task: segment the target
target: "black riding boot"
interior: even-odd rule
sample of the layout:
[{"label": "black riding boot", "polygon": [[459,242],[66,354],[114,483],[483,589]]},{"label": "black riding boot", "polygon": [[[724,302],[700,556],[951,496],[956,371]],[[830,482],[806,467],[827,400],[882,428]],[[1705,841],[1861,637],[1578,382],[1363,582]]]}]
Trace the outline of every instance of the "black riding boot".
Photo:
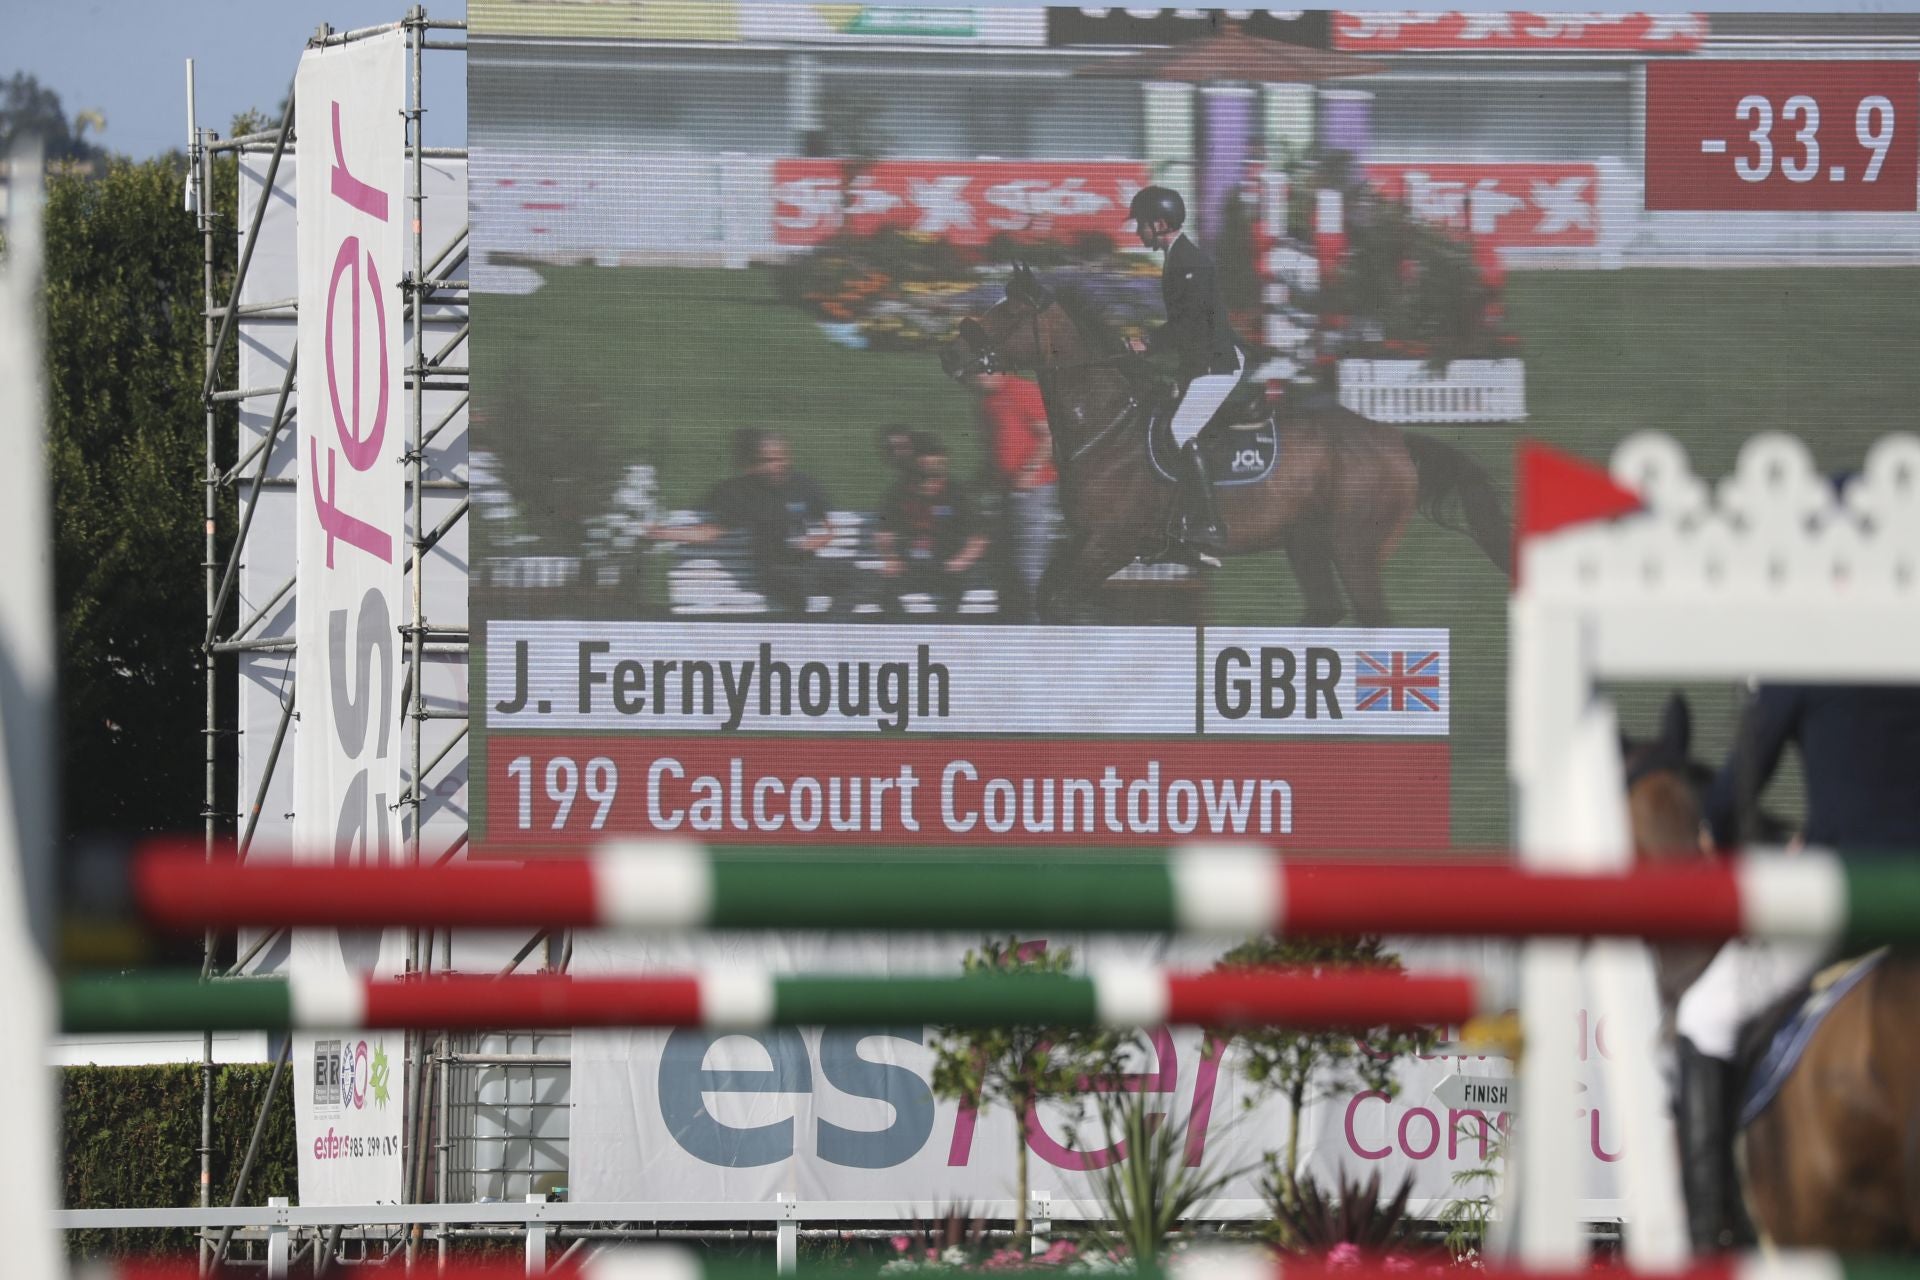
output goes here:
[{"label": "black riding boot", "polygon": [[1699,1051],[1682,1037],[1676,1042],[1679,1074],[1677,1129],[1690,1237],[1695,1253],[1718,1252],[1734,1247],[1736,1224],[1734,1205],[1737,1188],[1733,1157],[1733,1130],[1731,1088],[1732,1067]]},{"label": "black riding boot", "polygon": [[1205,563],[1218,567],[1220,554],[1224,554],[1227,532],[1218,510],[1215,492],[1197,439],[1181,450],[1187,465],[1182,487],[1184,511],[1182,540],[1188,550]]}]

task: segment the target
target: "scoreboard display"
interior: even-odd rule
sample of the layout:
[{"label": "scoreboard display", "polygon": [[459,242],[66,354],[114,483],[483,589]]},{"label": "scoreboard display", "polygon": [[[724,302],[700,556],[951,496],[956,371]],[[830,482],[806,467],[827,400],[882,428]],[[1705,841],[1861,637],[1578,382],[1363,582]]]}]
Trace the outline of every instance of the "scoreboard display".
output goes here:
[{"label": "scoreboard display", "polygon": [[1654,62],[1647,67],[1645,207],[1650,211],[1913,212],[1920,207],[1915,126],[1920,62],[1880,60],[1714,60],[1695,62]]}]

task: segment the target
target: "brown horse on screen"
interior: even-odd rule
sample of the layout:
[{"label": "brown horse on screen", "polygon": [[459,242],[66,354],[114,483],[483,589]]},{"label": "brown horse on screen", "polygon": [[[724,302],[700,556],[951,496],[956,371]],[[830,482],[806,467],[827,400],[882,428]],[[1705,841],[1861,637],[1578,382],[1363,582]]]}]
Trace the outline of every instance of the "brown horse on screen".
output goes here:
[{"label": "brown horse on screen", "polygon": [[[1156,378],[1074,289],[1050,291],[1025,267],[1016,267],[1002,302],[960,324],[957,336],[941,350],[943,368],[956,379],[987,372],[1036,372],[1048,414],[1068,536],[1052,557],[1036,602],[1043,621],[1062,621],[1113,573],[1136,561],[1160,561],[1177,553],[1167,532],[1178,500],[1175,486],[1157,474],[1149,458],[1149,420],[1164,395],[1148,385]],[[1381,581],[1381,569],[1415,511],[1467,534],[1503,574],[1510,563],[1510,523],[1484,470],[1450,445],[1363,418],[1340,407],[1295,411],[1275,420],[1277,460],[1263,478],[1216,490],[1230,533],[1228,555],[1285,549],[1305,600],[1304,626],[1331,626],[1351,613],[1362,626],[1386,626],[1390,616]]]},{"label": "brown horse on screen", "polygon": [[[1777,1095],[1746,1127],[1738,1139],[1740,1190],[1753,1228],[1771,1245],[1883,1253],[1910,1252],[1920,1247],[1920,952],[1896,950],[1836,1002]],[[1688,724],[1683,703],[1669,704],[1660,739],[1628,750],[1629,806],[1637,852],[1643,857],[1703,856],[1701,786],[1710,774],[1688,760]],[[1714,946],[1655,945],[1661,999],[1668,1015],[1714,955]],[[1779,1020],[1762,1015],[1755,1026],[1768,1027]]]}]

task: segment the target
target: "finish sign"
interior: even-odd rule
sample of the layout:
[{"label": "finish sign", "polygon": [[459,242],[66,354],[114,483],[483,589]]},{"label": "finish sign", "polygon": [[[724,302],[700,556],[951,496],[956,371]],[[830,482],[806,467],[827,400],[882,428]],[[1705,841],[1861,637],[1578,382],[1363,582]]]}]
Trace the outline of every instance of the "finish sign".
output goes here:
[{"label": "finish sign", "polygon": [[1468,1110],[1517,1113],[1517,1081],[1511,1078],[1472,1076],[1456,1074],[1443,1079],[1433,1090],[1433,1097],[1452,1110]]}]

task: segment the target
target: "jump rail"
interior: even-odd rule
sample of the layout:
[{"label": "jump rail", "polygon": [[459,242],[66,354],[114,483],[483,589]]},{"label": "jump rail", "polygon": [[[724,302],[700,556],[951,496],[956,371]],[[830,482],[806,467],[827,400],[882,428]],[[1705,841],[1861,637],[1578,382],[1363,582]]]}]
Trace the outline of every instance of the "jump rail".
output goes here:
[{"label": "jump rail", "polygon": [[757,971],[718,971],[670,977],[611,977],[447,975],[408,981],[356,978],[236,979],[207,983],[195,975],[67,979],[61,986],[62,1022],[67,1033],[201,1029],[433,1029],[696,1026],[740,1030],[779,1025],[1019,1025],[1152,1027],[1170,1023],[1212,1026],[1282,1025],[1310,1029],[1467,1022],[1485,1011],[1481,985],[1472,978],[1358,971],[1237,970],[1184,974],[1143,967],[1115,968],[1088,976],[989,974],[948,977],[783,976]]},{"label": "jump rail", "polygon": [[1738,859],[1645,865],[1615,873],[1561,872],[1485,862],[1295,862],[1253,847],[1191,846],[1144,859],[972,858],[913,853],[778,860],[683,845],[611,841],[596,856],[503,864],[472,862],[433,867],[206,861],[202,849],[157,844],[135,854],[133,899],[147,919],[167,927],[313,926],[937,929],[1008,928],[1453,936],[1617,936],[1714,942],[1732,937],[1920,941],[1920,860],[1754,853]]}]

